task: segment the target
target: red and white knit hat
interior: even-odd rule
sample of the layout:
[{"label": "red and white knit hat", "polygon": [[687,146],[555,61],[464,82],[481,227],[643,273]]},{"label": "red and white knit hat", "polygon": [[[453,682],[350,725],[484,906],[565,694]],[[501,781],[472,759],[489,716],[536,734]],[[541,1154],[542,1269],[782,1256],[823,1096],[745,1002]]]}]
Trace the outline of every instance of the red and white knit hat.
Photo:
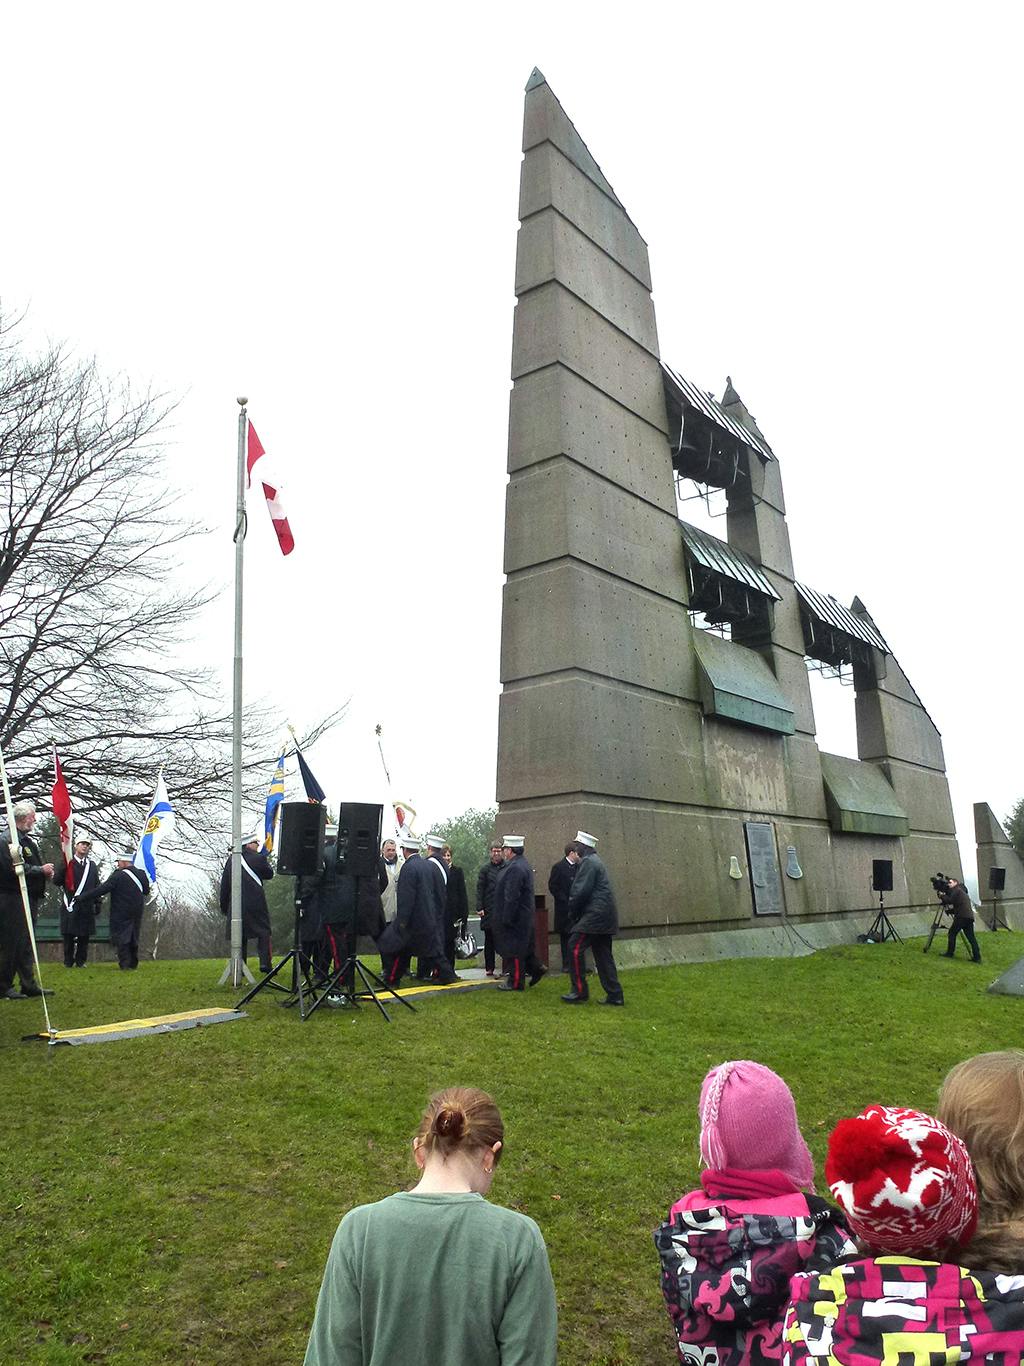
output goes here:
[{"label": "red and white knit hat", "polygon": [[974,1234],[977,1218],[977,1188],[971,1160],[964,1143],[935,1118],[908,1108],[871,1105],[854,1118],[841,1120],[830,1136],[825,1172],[828,1187],[846,1214],[852,1230],[875,1251],[920,1256],[965,1246]]},{"label": "red and white knit hat", "polygon": [[793,1096],[783,1079],[762,1064],[749,1060],[732,1060],[710,1070],[703,1081],[699,1104],[701,1157],[709,1168],[778,1169],[797,1187],[813,1189],[814,1168],[812,1157],[799,1129]]}]

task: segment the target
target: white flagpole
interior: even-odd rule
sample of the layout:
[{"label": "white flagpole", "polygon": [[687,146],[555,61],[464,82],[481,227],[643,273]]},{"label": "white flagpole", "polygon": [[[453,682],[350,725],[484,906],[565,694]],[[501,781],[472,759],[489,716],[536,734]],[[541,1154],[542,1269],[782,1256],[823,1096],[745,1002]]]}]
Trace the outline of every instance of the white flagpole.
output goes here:
[{"label": "white flagpole", "polygon": [[247,427],[247,398],[241,396],[237,401],[239,405],[237,459],[237,490],[235,540],[235,584],[233,684],[231,893],[230,924],[230,957],[219,982],[238,988],[244,980],[255,981],[242,956],[242,843],[241,818],[242,790],[241,786],[243,626],[243,550],[246,530],[245,489],[245,454]]},{"label": "white flagpole", "polygon": [[[6,768],[1,749],[0,751],[0,783],[2,787],[4,806],[8,823],[9,849],[19,885],[27,930],[31,945],[37,981],[41,987],[42,981],[27,885],[24,868],[24,860],[13,811]],[[51,1040],[56,1033],[51,1024],[45,994],[40,997],[42,1002],[47,1035]]]}]

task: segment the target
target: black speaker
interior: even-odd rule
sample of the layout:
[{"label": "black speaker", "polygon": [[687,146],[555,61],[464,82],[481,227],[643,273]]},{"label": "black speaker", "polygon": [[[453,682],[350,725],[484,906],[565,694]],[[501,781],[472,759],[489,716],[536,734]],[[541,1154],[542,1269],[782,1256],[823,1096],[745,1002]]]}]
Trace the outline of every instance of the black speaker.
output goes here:
[{"label": "black speaker", "polygon": [[891,860],[883,859],[874,859],[872,867],[872,887],[874,891],[880,892],[893,891],[893,865]]},{"label": "black speaker", "polygon": [[989,869],[988,886],[989,891],[997,891],[1001,892],[1005,890],[1005,877],[1006,871],[1004,867],[998,867],[994,866]]},{"label": "black speaker", "polygon": [[338,865],[348,874],[357,877],[377,877],[379,864],[383,808],[380,804],[344,803],[340,806],[338,828]]},{"label": "black speaker", "polygon": [[281,821],[277,868],[279,875],[312,876],[320,873],[323,861],[326,818],[326,809],[323,804],[306,802],[286,802],[281,805]]}]

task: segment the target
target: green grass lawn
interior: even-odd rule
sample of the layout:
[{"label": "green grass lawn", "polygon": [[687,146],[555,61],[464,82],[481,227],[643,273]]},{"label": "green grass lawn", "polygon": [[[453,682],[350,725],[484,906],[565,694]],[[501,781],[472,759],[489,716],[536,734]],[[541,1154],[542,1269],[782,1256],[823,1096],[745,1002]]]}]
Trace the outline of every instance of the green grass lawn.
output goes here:
[{"label": "green grass lawn", "polygon": [[[752,960],[625,972],[626,1011],[565,1007],[557,1000],[565,978],[551,977],[521,997],[478,991],[426,1000],[414,1016],[398,1007],[389,1025],[370,1007],[357,1012],[320,1011],[305,1023],[263,994],[244,1021],[183,1033],[70,1049],[21,1042],[21,1035],[43,1024],[39,1001],[0,1002],[0,1062],[7,1101],[0,1166],[4,1253],[0,1273],[0,1361],[58,1363],[300,1363],[324,1262],[337,1221],[347,1209],[412,1183],[409,1143],[428,1092],[451,1083],[479,1084],[497,1097],[506,1121],[506,1152],[491,1196],[536,1218],[547,1240],[558,1294],[562,1362],[614,1366],[674,1361],[651,1233],[674,1199],[697,1181],[696,1100],[706,1068],[728,1057],[751,1057],[772,1066],[790,1081],[819,1172],[830,1126],[873,1099],[932,1108],[948,1066],[972,1053],[1020,1043],[1024,1000],[986,995],[986,984],[1024,951],[1024,934],[981,935],[984,967],[922,954],[922,942],[851,947],[783,961]],[[239,994],[216,988],[221,962],[144,963],[134,975],[104,964],[73,972],[48,964],[53,1024],[65,1028],[234,1002]]]}]

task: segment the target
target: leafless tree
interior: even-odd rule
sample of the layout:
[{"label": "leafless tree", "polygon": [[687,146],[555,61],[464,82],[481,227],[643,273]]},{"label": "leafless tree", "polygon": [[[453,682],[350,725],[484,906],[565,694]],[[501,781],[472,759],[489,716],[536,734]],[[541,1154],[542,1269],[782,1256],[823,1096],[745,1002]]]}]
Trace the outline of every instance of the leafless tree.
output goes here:
[{"label": "leafless tree", "polygon": [[[0,319],[0,741],[19,792],[38,797],[52,786],[51,744],[55,736],[76,808],[109,841],[136,833],[160,764],[172,775],[177,818],[194,849],[221,856],[230,794],[230,716],[208,670],[179,667],[181,647],[212,594],[201,588],[182,586],[182,550],[206,529],[183,520],[163,469],[162,439],[175,405],[165,394],[135,390],[126,378],[107,379],[94,362],[77,361],[60,345],[32,355],[20,342],[20,322]],[[245,720],[247,797],[255,799],[268,778],[271,717],[253,709]],[[307,744],[340,717],[336,712],[304,739]]]}]

